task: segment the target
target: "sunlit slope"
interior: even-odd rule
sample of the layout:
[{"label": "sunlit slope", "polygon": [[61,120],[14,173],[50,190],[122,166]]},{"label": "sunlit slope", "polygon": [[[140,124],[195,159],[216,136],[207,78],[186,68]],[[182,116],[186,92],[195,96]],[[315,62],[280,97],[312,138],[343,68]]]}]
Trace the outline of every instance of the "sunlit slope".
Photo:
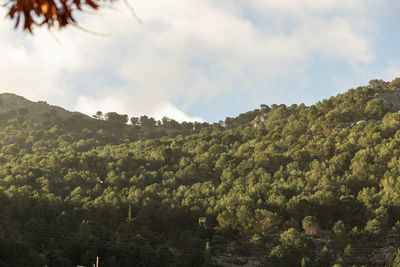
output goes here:
[{"label": "sunlit slope", "polygon": [[[119,134],[115,124],[103,121],[70,130],[60,124],[45,127],[19,119],[6,120],[0,132],[0,265],[12,262],[37,266],[91,264],[93,256],[100,255],[106,266],[213,266],[229,266],[249,264],[253,266],[323,266],[386,266],[400,260],[396,250],[400,247],[400,121],[398,80],[390,82],[373,81],[367,86],[360,87],[312,105],[264,105],[260,108],[183,135],[179,134],[174,137],[146,138],[130,140],[128,134]],[[206,227],[198,225],[199,217],[206,217]]]}]

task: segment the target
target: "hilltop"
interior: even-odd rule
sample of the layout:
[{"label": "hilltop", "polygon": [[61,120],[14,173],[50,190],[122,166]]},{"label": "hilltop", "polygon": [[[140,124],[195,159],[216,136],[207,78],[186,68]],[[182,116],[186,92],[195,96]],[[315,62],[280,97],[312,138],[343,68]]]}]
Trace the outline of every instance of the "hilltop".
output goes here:
[{"label": "hilltop", "polygon": [[73,117],[78,117],[86,119],[92,119],[92,118],[84,114],[78,112],[74,112],[68,111],[61,107],[47,104],[47,102],[43,101],[33,102],[21,96],[16,95],[11,93],[2,93],[0,96],[0,115],[7,116],[11,118],[19,116],[24,118],[26,120],[33,122],[41,122],[58,119],[65,120],[69,119]]},{"label": "hilltop", "polygon": [[[397,266],[400,262],[400,109],[400,79],[389,82],[374,80],[370,83],[307,106],[303,104],[261,106],[256,109],[210,125],[177,124],[167,119],[159,123],[147,117],[130,119],[133,124],[126,124],[127,117],[114,113],[81,123],[77,120],[32,123],[17,115],[0,122],[0,259],[0,265],[60,266],[91,265],[97,255],[105,266],[250,266]],[[143,136],[144,130],[174,128],[174,136]]]},{"label": "hilltop", "polygon": [[[179,123],[175,120],[164,117],[160,122],[148,116],[134,117],[129,119],[127,115],[119,114],[115,112],[103,113],[99,111],[91,117],[79,112],[72,112],[58,106],[51,105],[44,101],[33,102],[21,96],[10,93],[2,93],[0,96],[0,127],[8,125],[12,121],[22,122],[34,125],[44,130],[56,127],[59,134],[64,133],[75,134],[86,138],[90,136],[97,139],[106,136],[104,142],[115,143],[167,136],[171,137],[180,134],[185,135],[197,132],[202,128],[207,127],[209,123],[189,122]],[[14,132],[7,132],[14,135]]]}]

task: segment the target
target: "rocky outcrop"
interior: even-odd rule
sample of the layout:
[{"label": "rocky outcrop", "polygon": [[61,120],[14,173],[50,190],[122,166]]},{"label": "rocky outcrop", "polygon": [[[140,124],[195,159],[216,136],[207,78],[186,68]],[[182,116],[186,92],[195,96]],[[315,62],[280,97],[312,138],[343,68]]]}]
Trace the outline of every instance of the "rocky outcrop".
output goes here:
[{"label": "rocky outcrop", "polygon": [[391,246],[387,247],[381,248],[373,252],[370,256],[370,261],[373,266],[390,266],[393,262],[396,252],[396,248],[395,248]]},{"label": "rocky outcrop", "polygon": [[359,120],[357,121],[345,123],[345,122],[340,123],[335,127],[342,129],[348,127],[352,127],[360,125],[365,125],[365,126],[371,123],[377,123],[377,121],[373,120]]},{"label": "rocky outcrop", "polygon": [[253,119],[254,120],[250,123],[252,123],[253,127],[258,127],[256,126],[260,124],[261,123],[266,123],[268,119],[268,114],[266,113],[258,115]]},{"label": "rocky outcrop", "polygon": [[213,257],[212,261],[214,265],[224,267],[257,267],[262,266],[262,263],[258,259],[250,257],[239,256],[231,255],[220,255]]},{"label": "rocky outcrop", "polygon": [[212,261],[213,265],[224,267],[257,267],[262,266],[262,257],[249,256],[239,255],[236,251],[235,246],[231,244],[228,244],[222,247],[218,247],[214,248],[216,251],[212,257]]},{"label": "rocky outcrop", "polygon": [[400,90],[396,89],[393,90],[387,89],[375,94],[375,98],[381,99],[385,108],[388,108],[394,111],[400,110]]}]

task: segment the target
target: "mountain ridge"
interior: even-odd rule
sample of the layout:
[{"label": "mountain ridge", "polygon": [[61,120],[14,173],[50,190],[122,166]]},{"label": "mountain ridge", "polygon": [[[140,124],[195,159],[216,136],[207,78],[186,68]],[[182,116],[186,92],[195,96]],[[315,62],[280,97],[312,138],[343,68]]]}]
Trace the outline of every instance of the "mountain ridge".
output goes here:
[{"label": "mountain ridge", "polygon": [[94,119],[84,114],[79,112],[71,111],[67,110],[62,107],[48,104],[46,101],[39,101],[35,102],[27,99],[25,97],[21,96],[11,93],[0,93],[0,114],[5,114],[5,113],[17,115],[22,116],[27,119],[33,122],[42,122],[57,117],[63,120],[66,120],[76,116],[87,119]]},{"label": "mountain ridge", "polygon": [[[59,119],[66,120],[74,117],[78,117],[93,120],[94,114],[92,117],[77,111],[71,111],[59,106],[49,104],[45,101],[40,101],[34,102],[22,96],[12,93],[6,92],[4,93],[0,93],[0,114],[20,115],[34,122],[41,122],[58,117]],[[374,95],[371,95],[369,100],[378,99],[382,100],[382,103],[385,108],[392,111],[396,111],[400,109],[400,78],[397,78],[390,82],[385,82],[381,80],[371,80],[366,88],[372,89],[375,91]],[[240,114],[236,117],[231,118],[227,117],[223,123],[225,125],[230,124],[237,125],[237,123],[251,123],[255,127],[261,123],[265,123],[268,119],[268,112],[264,112],[266,106],[268,111],[270,108],[266,105],[261,104],[261,109],[257,109]],[[327,98],[309,106],[314,106],[333,98],[335,96],[331,96],[328,100]],[[347,94],[356,89],[350,89],[344,93],[336,95],[336,97]],[[232,123],[231,119],[238,120]],[[273,104],[272,107],[277,105]]]}]

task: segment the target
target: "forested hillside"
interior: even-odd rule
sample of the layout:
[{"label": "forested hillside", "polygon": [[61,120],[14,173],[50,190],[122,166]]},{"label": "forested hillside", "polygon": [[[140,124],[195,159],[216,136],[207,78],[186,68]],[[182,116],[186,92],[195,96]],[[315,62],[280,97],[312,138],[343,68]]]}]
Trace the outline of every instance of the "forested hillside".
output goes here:
[{"label": "forested hillside", "polygon": [[[45,120],[32,120],[28,109],[8,110],[0,115],[0,266],[91,266],[99,255],[101,266],[375,266],[400,266],[400,78],[390,82],[373,80],[369,84],[311,105],[263,105],[258,109],[210,125],[205,123],[179,123],[166,118],[158,122],[150,117],[131,118],[115,113],[97,113],[92,120],[81,116],[61,117],[55,112],[45,115]],[[198,225],[201,217],[206,217],[206,225]]]}]

